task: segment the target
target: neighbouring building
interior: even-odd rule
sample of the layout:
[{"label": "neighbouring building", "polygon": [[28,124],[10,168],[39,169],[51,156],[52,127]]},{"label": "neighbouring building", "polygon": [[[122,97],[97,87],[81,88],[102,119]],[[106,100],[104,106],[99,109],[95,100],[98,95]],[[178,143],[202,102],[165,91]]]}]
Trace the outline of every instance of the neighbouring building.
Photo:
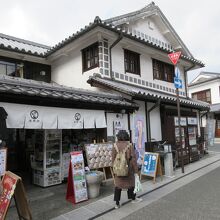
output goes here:
[{"label": "neighbouring building", "polygon": [[[145,142],[166,140],[179,150],[180,142],[177,117],[176,94],[174,83],[174,68],[167,55],[174,51],[181,51],[181,56],[178,63],[183,86],[179,91],[181,111],[182,140],[185,164],[198,159],[197,139],[200,134],[200,123],[198,119],[201,111],[209,110],[209,104],[189,98],[187,86],[187,72],[192,69],[197,69],[205,66],[202,62],[195,59],[159,8],[153,2],[140,10],[106,20],[102,20],[97,16],[94,21],[77,32],[56,45],[51,47],[5,35],[0,33],[0,105],[8,115],[6,121],[7,129],[2,132],[9,151],[8,162],[11,169],[21,173],[27,171],[35,176],[35,183],[45,186],[60,183],[63,177],[65,177],[63,169],[64,153],[80,148],[85,143],[104,140],[114,140],[117,131],[121,129],[128,130],[140,156],[145,150]],[[45,176],[50,176],[58,181],[43,184]]]},{"label": "neighbouring building", "polygon": [[206,114],[202,114],[202,120],[203,126],[206,126],[207,118],[214,119],[215,121],[215,137],[220,137],[220,73],[210,72],[200,72],[200,74],[188,85],[189,89],[189,95],[195,100],[200,100],[204,102],[206,102],[210,104],[210,110],[208,113],[204,112]]}]

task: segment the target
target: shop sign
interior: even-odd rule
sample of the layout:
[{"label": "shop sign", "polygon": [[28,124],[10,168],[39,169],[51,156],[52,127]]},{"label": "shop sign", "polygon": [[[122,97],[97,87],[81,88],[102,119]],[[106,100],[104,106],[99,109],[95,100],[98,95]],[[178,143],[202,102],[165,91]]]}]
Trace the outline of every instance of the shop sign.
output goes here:
[{"label": "shop sign", "polygon": [[84,164],[84,160],[83,155],[81,151],[70,152],[71,158],[70,165],[69,167],[68,184],[66,199],[74,203],[77,203],[88,199],[87,188],[85,174]]},{"label": "shop sign", "polygon": [[149,176],[154,178],[154,182],[155,182],[156,176],[159,174],[162,178],[162,172],[160,158],[158,153],[145,152],[141,169],[141,175]]},{"label": "shop sign", "polygon": [[189,117],[187,119],[188,125],[197,125],[197,118]]},{"label": "shop sign", "polygon": [[[181,117],[180,120],[180,125],[182,126],[186,126],[187,125],[186,121],[187,122],[185,117]],[[174,124],[175,126],[179,126],[179,122],[178,117],[174,117]]]}]

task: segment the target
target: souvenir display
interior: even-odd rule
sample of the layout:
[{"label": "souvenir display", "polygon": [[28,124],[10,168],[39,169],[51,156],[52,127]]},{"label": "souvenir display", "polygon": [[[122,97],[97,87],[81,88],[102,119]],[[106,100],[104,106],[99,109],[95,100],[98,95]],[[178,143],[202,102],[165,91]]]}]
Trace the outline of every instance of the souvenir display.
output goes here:
[{"label": "souvenir display", "polygon": [[112,150],[113,144],[111,143],[100,143],[96,144],[89,144],[85,145],[85,149],[87,158],[88,165],[90,169],[95,169],[107,167],[111,167],[112,165]]}]

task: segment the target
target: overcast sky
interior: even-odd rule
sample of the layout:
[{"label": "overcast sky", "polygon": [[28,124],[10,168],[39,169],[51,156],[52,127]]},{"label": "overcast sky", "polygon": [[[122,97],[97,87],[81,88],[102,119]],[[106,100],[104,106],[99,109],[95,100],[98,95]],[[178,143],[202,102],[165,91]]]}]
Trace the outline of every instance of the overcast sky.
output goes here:
[{"label": "overcast sky", "polygon": [[[116,16],[138,10],[148,5],[151,1],[147,0],[70,0],[9,0],[5,1],[1,0],[0,27],[0,33],[2,33],[52,46],[63,40],[94,20],[96,14],[102,19],[106,19],[110,17]],[[219,59],[220,43],[220,30],[219,26],[220,16],[220,0],[214,0],[205,1],[199,0],[184,0],[180,1],[174,0],[154,0],[155,4],[158,5],[178,34],[195,58],[204,62],[206,67],[189,73],[189,82],[201,71],[220,72],[220,63]]]}]

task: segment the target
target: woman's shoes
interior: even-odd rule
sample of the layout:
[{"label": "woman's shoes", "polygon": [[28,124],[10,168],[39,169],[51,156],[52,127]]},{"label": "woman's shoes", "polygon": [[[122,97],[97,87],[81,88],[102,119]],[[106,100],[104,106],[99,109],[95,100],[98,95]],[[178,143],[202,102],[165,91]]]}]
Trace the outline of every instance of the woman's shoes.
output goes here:
[{"label": "woman's shoes", "polygon": [[134,201],[133,199],[131,203],[138,203],[144,200],[141,198],[136,198]]},{"label": "woman's shoes", "polygon": [[115,209],[121,208],[120,207],[120,203],[119,205],[115,205]]}]

